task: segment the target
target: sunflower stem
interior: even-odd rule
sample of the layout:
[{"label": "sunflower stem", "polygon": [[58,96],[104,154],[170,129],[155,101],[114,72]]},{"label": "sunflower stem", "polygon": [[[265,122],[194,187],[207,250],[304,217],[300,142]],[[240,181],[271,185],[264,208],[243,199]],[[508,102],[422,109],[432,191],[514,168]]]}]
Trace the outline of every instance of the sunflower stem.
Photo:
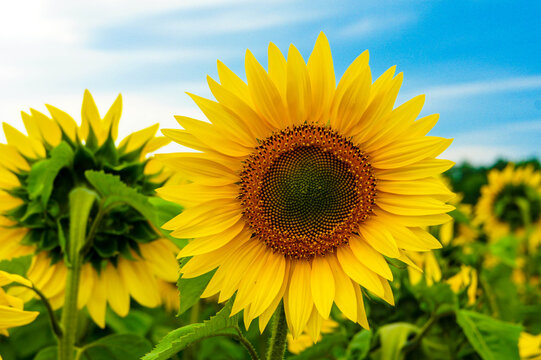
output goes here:
[{"label": "sunflower stem", "polygon": [[84,256],[82,252],[87,240],[86,234],[86,230],[89,217],[93,204],[97,197],[97,194],[85,188],[76,188],[69,194],[70,210],[70,224],[69,241],[65,249],[67,256],[67,273],[64,303],[61,320],[62,332],[62,336],[59,341],[58,354],[59,360],[70,360],[74,359],[78,316],[77,302],[81,269]]},{"label": "sunflower stem", "polygon": [[286,341],[288,330],[285,314],[282,303],[278,307],[273,316],[272,333],[269,346],[267,353],[267,360],[283,360],[286,348]]}]

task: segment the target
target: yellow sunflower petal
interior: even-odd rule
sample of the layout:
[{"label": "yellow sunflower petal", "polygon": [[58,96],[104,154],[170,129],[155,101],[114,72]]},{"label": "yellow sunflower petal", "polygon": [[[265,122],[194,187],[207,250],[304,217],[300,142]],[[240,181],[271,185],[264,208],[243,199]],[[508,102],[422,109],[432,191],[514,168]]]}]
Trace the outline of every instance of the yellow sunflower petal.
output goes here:
[{"label": "yellow sunflower petal", "polygon": [[286,269],[286,261],[283,257],[268,250],[268,258],[259,275],[254,286],[253,293],[254,298],[251,304],[250,311],[253,318],[254,318],[262,314],[270,305],[282,286]]},{"label": "yellow sunflower petal", "polygon": [[368,290],[380,297],[384,297],[384,291],[381,283],[376,273],[365,266],[357,259],[350,248],[346,246],[342,246],[337,249],[337,258],[344,272],[353,280]]},{"label": "yellow sunflower petal", "polygon": [[119,274],[119,271],[109,262],[106,266],[101,275],[101,279],[104,283],[107,300],[113,311],[122,317],[126,316],[128,314],[130,307],[130,296],[126,287]]},{"label": "yellow sunflower petal", "polygon": [[374,167],[382,169],[393,169],[407,166],[424,159],[435,157],[445,150],[451,143],[453,139],[448,139],[429,136],[410,140],[400,141],[371,152],[371,163]]},{"label": "yellow sunflower petal", "polygon": [[120,258],[118,265],[118,269],[123,282],[127,287],[133,298],[142,305],[148,307],[156,307],[162,302],[157,289],[156,279],[151,274],[151,272],[147,265],[142,260],[134,261]]},{"label": "yellow sunflower petal", "polygon": [[355,256],[363,265],[371,270],[387,279],[392,280],[393,276],[387,262],[384,257],[380,253],[370,246],[361,238],[357,236],[353,235],[350,239],[349,244],[351,250]]},{"label": "yellow sunflower petal", "polygon": [[19,152],[19,153],[28,158],[36,159],[37,158],[42,158],[46,156],[45,149],[42,144],[42,143],[35,139],[27,137],[13,127],[6,123],[3,123],[3,128],[6,139],[8,144],[14,146]]},{"label": "yellow sunflower petal", "polygon": [[286,100],[289,113],[290,124],[303,124],[311,112],[312,101],[310,77],[305,63],[299,51],[292,45],[290,45],[288,54],[287,69],[287,83]]},{"label": "yellow sunflower petal", "polygon": [[209,148],[229,156],[236,157],[242,157],[250,154],[250,149],[226,137],[222,134],[211,130],[214,127],[209,123],[183,116],[174,116],[181,126]]},{"label": "yellow sunflower petal", "polygon": [[291,326],[291,331],[294,338],[298,337],[301,334],[305,327],[312,311],[313,303],[310,286],[311,268],[309,262],[298,261],[293,264],[291,278],[287,295],[284,299],[284,305],[287,309]]},{"label": "yellow sunflower petal", "polygon": [[333,272],[335,284],[335,303],[342,313],[349,319],[353,321],[357,321],[357,303],[354,285],[347,274],[343,270],[335,256],[331,255],[326,257]]},{"label": "yellow sunflower petal", "polygon": [[334,95],[336,83],[333,62],[329,43],[325,35],[321,32],[318,37],[312,53],[309,58],[307,66],[310,78],[312,98],[312,114],[309,115],[312,122],[320,123],[324,123],[329,116],[330,107]]},{"label": "yellow sunflower petal", "polygon": [[362,292],[359,286],[358,285],[354,285],[355,295],[356,295],[357,311],[357,317],[356,322],[358,323],[364,328],[368,330],[369,328],[368,320],[366,315],[366,311],[364,306],[364,302]]},{"label": "yellow sunflower petal", "polygon": [[397,245],[395,240],[389,231],[386,229],[385,224],[379,222],[374,219],[370,221],[370,223],[362,223],[359,229],[363,239],[373,248],[382,254],[389,257],[394,258],[399,255]]},{"label": "yellow sunflower petal", "polygon": [[53,119],[60,125],[61,129],[66,135],[70,140],[75,141],[77,136],[77,131],[78,127],[76,122],[70,115],[63,111],[53,106],[47,104],[46,106]]},{"label": "yellow sunflower petal", "polygon": [[312,296],[313,298],[315,307],[323,318],[328,318],[330,313],[335,295],[335,284],[333,274],[330,266],[327,260],[323,257],[316,257],[312,260],[311,283]]},{"label": "yellow sunflower petal", "polygon": [[267,121],[277,128],[282,128],[290,124],[288,114],[283,100],[278,90],[262,66],[257,61],[249,49],[246,54],[246,73],[248,81],[249,89],[252,99],[257,109]]},{"label": "yellow sunflower petal", "polygon": [[423,196],[388,194],[383,192],[378,194],[377,205],[385,211],[399,215],[412,216],[435,215],[448,212],[454,210],[454,206],[446,204],[429,196]]},{"label": "yellow sunflower petal", "polygon": [[0,305],[0,328],[6,328],[20,326],[25,325],[33,321],[39,314],[39,312],[25,311],[2,305]]},{"label": "yellow sunflower petal", "polygon": [[[182,249],[178,254],[178,258],[204,254],[215,250],[229,243],[234,238],[240,236],[241,232],[245,227],[244,221],[239,221],[231,227],[220,233],[198,238],[193,240]],[[249,237],[252,235],[247,231],[243,231],[242,236]]]},{"label": "yellow sunflower petal", "polygon": [[102,278],[103,275],[99,275],[94,271],[95,277],[93,283],[92,294],[87,301],[86,306],[91,317],[96,324],[101,328],[105,328],[105,318],[107,301],[106,298],[106,291],[105,284]]},{"label": "yellow sunflower petal", "polygon": [[280,50],[275,44],[271,42],[268,47],[268,73],[270,78],[274,83],[280,94],[284,99],[286,98],[287,80],[287,68],[288,64],[284,56]]},{"label": "yellow sunflower petal", "polygon": [[455,163],[449,160],[437,159],[426,159],[404,167],[389,169],[376,169],[375,175],[378,180],[389,180],[404,181],[420,179],[438,175],[450,169]]},{"label": "yellow sunflower petal", "polygon": [[118,135],[118,128],[119,122],[122,112],[122,97],[120,93],[106,114],[103,119],[103,129],[108,137],[110,133],[113,140],[116,140]]},{"label": "yellow sunflower petal", "polygon": [[0,156],[3,160],[3,165],[6,169],[17,172],[19,170],[25,171],[29,171],[30,167],[28,163],[24,157],[23,158],[15,146],[4,144],[0,144]]},{"label": "yellow sunflower petal", "polygon": [[30,109],[33,118],[37,127],[38,127],[41,138],[52,147],[56,147],[60,143],[62,138],[62,134],[59,125],[40,112],[33,109]]}]

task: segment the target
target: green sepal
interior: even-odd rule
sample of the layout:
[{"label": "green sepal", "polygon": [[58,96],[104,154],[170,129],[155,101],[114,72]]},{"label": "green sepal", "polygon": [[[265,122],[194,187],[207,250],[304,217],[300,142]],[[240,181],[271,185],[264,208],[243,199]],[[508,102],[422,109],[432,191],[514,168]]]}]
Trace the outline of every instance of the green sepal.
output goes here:
[{"label": "green sepal", "polygon": [[129,187],[120,180],[120,177],[99,171],[89,170],[85,172],[85,176],[88,181],[98,192],[105,201],[103,205],[105,207],[113,206],[119,204],[127,204],[136,210],[153,224],[157,225],[157,219],[152,204],[149,202],[147,197],[141,194],[136,190]]},{"label": "green sepal", "polygon": [[37,162],[33,164],[28,177],[28,183],[27,188],[30,200],[39,199],[45,207],[53,190],[53,185],[58,174],[62,168],[70,166],[74,159],[74,153],[71,147],[66,142],[61,142],[58,146],[51,150],[49,158]]},{"label": "green sepal", "polygon": [[101,146],[95,153],[95,157],[96,161],[104,167],[106,166],[113,167],[118,165],[119,159],[118,153],[116,148],[115,143],[110,134],[106,140]]}]

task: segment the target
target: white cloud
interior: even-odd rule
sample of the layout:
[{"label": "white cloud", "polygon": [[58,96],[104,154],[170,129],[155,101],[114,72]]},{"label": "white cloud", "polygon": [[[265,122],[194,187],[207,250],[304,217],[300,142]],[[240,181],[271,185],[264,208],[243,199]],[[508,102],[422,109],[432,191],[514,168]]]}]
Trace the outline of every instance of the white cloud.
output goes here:
[{"label": "white cloud", "polygon": [[541,119],[526,121],[507,124],[496,125],[478,130],[465,132],[456,134],[455,139],[452,145],[444,154],[443,158],[448,158],[456,162],[467,161],[476,165],[485,165],[490,164],[499,158],[503,158],[511,160],[519,160],[534,156],[541,157],[541,152],[539,148],[529,148],[528,144],[537,142],[541,137]]},{"label": "white cloud", "polygon": [[541,75],[533,75],[531,76],[527,76],[510,78],[497,80],[472,82],[437,86],[427,88],[421,91],[431,98],[445,98],[445,99],[501,92],[506,92],[521,91],[541,88]]},{"label": "white cloud", "polygon": [[328,15],[328,12],[309,10],[300,12],[296,11],[291,11],[286,8],[270,9],[263,7],[240,7],[218,12],[212,12],[193,18],[187,18],[182,21],[177,21],[170,23],[165,23],[160,28],[161,32],[168,33],[174,32],[184,34],[196,34],[199,36],[205,35],[226,34],[241,32],[252,31],[312,21]]},{"label": "white cloud", "polygon": [[387,17],[376,16],[366,17],[358,20],[343,27],[338,33],[341,37],[361,37],[374,36],[382,32],[387,30],[399,28],[416,20],[415,16],[411,14],[401,14]]}]

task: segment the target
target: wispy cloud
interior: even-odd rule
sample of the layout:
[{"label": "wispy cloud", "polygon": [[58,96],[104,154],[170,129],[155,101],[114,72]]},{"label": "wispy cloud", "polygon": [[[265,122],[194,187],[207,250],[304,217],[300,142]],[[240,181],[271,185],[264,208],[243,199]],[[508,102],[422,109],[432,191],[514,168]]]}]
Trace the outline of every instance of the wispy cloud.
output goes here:
[{"label": "wispy cloud", "polygon": [[421,91],[431,98],[443,98],[460,97],[505,92],[514,92],[541,88],[541,75],[533,75],[531,76],[527,76],[510,78],[498,80],[483,81],[444,85],[436,86],[427,88]]},{"label": "wispy cloud", "polygon": [[541,152],[538,147],[528,145],[536,144],[541,137],[541,119],[496,125],[491,127],[456,134],[453,145],[445,153],[445,157],[457,162],[466,161],[477,165],[484,164],[489,164],[500,158],[505,158],[511,160],[516,160],[534,156],[541,156]]},{"label": "wispy cloud", "polygon": [[380,34],[381,32],[402,27],[415,21],[417,17],[412,14],[400,14],[386,17],[380,16],[368,16],[357,20],[350,23],[339,30],[338,35],[344,37],[361,37],[374,36]]},{"label": "wispy cloud", "polygon": [[247,8],[243,7],[219,12],[214,12],[200,16],[196,18],[187,18],[182,21],[175,21],[161,25],[158,31],[169,34],[173,32],[180,34],[197,34],[197,36],[203,36],[221,34],[228,34],[246,31],[253,31],[272,28],[294,24],[299,24],[319,19],[327,15],[324,12],[312,10],[301,12],[290,12],[287,8],[282,11],[278,10],[267,10],[263,8]]}]

